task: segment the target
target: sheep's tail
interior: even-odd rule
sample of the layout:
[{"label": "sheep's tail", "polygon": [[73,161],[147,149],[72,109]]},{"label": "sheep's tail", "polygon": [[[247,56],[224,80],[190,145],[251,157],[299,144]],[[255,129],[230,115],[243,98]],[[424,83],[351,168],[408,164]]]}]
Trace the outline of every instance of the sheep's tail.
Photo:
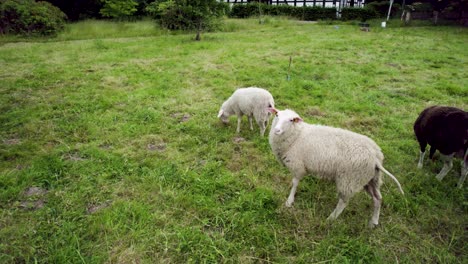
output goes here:
[{"label": "sheep's tail", "polygon": [[377,163],[376,167],[382,171],[386,174],[391,178],[392,178],[397,185],[399,189],[399,190],[404,196],[404,192],[399,182],[395,176],[393,175],[388,171],[378,162]]}]

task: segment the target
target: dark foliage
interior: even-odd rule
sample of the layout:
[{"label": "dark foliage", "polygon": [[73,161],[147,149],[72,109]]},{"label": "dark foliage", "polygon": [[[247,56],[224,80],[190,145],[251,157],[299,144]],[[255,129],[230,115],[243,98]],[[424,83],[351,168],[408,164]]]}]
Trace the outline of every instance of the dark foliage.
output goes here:
[{"label": "dark foliage", "polygon": [[[386,17],[389,9],[390,3],[389,1],[376,1],[366,5],[366,8],[374,10],[377,12],[379,17]],[[393,3],[391,11],[391,16],[396,14],[396,13],[400,11],[401,7],[400,4],[394,3]]]},{"label": "dark foliage", "polygon": [[341,19],[344,20],[359,20],[363,22],[368,20],[369,19],[377,18],[379,15],[375,10],[368,8],[343,8],[341,12]]},{"label": "dark foliage", "polygon": [[103,3],[99,0],[45,0],[61,9],[67,16],[69,20],[74,21],[90,18],[101,18],[101,14],[99,12],[102,7],[103,7]]},{"label": "dark foliage", "polygon": [[7,34],[38,35],[53,35],[62,30],[66,20],[66,15],[58,8],[47,2],[36,2],[33,0],[6,0],[0,2],[0,33]]}]

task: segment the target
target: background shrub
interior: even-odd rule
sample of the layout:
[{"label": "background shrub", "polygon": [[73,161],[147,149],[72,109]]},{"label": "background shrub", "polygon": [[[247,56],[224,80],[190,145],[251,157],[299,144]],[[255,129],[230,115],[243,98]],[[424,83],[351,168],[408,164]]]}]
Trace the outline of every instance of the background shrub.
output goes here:
[{"label": "background shrub", "polygon": [[[233,5],[230,13],[230,17],[239,18],[247,18],[251,16],[255,16],[259,15],[259,11],[258,4],[236,4],[234,5]],[[266,8],[270,8],[265,5],[262,5],[262,9],[264,7]]]},{"label": "background shrub", "polygon": [[147,6],[146,11],[159,22],[162,27],[172,30],[210,30],[216,27],[219,21],[217,20],[230,11],[228,3],[218,2],[215,0],[197,0],[199,1],[191,0],[190,1],[184,0],[157,0]]},{"label": "background shrub", "polygon": [[45,35],[54,35],[59,31],[63,30],[66,18],[66,15],[58,8],[47,2],[36,2],[33,0],[6,0],[0,2],[0,32],[4,34]]},{"label": "background shrub", "polygon": [[365,21],[369,19],[371,19],[379,17],[379,15],[374,9],[366,8],[343,8],[341,12],[341,19],[344,20],[359,20],[364,22]]}]

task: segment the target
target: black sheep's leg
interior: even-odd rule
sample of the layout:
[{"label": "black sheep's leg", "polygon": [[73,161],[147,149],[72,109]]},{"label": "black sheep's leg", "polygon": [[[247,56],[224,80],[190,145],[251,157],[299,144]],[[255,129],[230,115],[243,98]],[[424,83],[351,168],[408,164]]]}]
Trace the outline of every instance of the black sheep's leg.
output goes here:
[{"label": "black sheep's leg", "polygon": [[464,157],[461,163],[461,175],[460,179],[458,183],[458,188],[462,188],[464,182],[468,174],[468,148],[465,152]]},{"label": "black sheep's leg", "polygon": [[436,177],[440,182],[452,168],[453,166],[453,165],[452,161],[454,153],[450,155],[442,155],[442,156],[444,160],[444,165],[442,169]]},{"label": "black sheep's leg", "polygon": [[432,159],[434,154],[436,150],[437,149],[433,146],[431,146],[429,156],[430,159]]},{"label": "black sheep's leg", "polygon": [[421,169],[423,167],[423,163],[425,154],[425,151],[427,144],[424,140],[424,143],[423,141],[419,141],[420,147],[420,155],[418,165],[417,167]]}]

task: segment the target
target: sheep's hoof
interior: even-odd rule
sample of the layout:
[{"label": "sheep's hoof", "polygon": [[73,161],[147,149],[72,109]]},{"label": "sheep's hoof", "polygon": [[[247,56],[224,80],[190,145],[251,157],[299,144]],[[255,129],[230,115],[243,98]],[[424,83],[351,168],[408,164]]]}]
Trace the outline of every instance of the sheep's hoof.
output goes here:
[{"label": "sheep's hoof", "polygon": [[371,221],[369,221],[368,226],[371,230],[372,229],[378,226],[378,223],[375,223]]},{"label": "sheep's hoof", "polygon": [[292,207],[293,202],[290,202],[289,200],[285,202],[285,206],[289,208]]},{"label": "sheep's hoof", "polygon": [[417,168],[420,169],[424,168],[423,167],[423,164],[418,164]]}]

